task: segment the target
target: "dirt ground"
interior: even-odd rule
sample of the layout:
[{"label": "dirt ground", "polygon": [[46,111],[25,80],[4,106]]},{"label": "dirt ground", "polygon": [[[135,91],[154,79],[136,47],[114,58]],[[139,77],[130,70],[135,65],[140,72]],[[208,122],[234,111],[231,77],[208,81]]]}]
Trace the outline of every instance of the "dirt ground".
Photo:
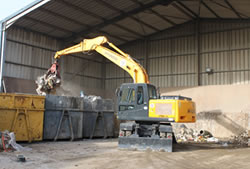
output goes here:
[{"label": "dirt ground", "polygon": [[[24,146],[32,148],[32,150],[20,153],[16,152],[0,152],[0,168],[3,169],[58,169],[77,169],[81,168],[86,169],[150,169],[177,168],[175,169],[214,168],[233,168],[231,169],[240,168],[250,168],[250,148],[246,148],[224,147],[219,144],[184,144],[174,145],[175,152],[171,153],[165,152],[137,151],[119,150],[117,147],[117,139],[110,139],[104,140],[98,139],[96,140],[88,140],[71,142],[67,141],[53,142],[43,142],[28,144],[23,144]],[[17,162],[16,154],[22,154],[27,157],[27,162]]]}]

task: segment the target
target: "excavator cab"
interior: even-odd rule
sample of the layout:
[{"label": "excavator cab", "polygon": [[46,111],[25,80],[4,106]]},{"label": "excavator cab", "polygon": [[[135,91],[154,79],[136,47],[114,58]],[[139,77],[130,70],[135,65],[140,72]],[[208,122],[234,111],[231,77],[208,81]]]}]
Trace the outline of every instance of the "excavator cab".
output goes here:
[{"label": "excavator cab", "polygon": [[121,120],[147,121],[148,119],[149,121],[148,116],[149,100],[152,99],[156,99],[158,98],[156,89],[154,85],[143,83],[126,83],[121,85],[117,94],[118,96],[118,118]]},{"label": "excavator cab", "polygon": [[180,96],[161,96],[157,95],[157,91],[155,86],[151,84],[143,83],[126,83],[122,84],[117,93],[118,101],[118,118],[121,120],[141,121],[146,122],[146,121],[163,122],[178,122],[182,123],[191,122],[196,122],[195,105],[191,98]]}]

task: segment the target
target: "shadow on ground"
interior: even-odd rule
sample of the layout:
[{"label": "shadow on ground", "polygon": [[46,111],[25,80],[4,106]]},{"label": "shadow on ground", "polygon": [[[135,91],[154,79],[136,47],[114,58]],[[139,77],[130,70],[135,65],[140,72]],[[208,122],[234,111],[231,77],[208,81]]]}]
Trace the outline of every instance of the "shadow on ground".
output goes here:
[{"label": "shadow on ground", "polygon": [[222,146],[224,145],[219,143],[218,144],[212,143],[214,144],[206,143],[181,143],[177,144],[174,144],[173,148],[174,150],[174,152],[185,152],[192,151],[203,150],[220,149],[232,149],[245,148],[249,148],[246,146],[240,146],[232,144],[227,144],[226,146]]}]

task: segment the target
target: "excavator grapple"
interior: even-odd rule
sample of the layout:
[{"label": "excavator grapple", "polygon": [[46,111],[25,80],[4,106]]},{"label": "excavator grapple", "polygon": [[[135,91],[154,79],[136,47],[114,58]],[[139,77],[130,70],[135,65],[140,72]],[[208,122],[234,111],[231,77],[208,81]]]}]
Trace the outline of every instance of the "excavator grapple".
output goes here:
[{"label": "excavator grapple", "polygon": [[36,82],[37,86],[37,88],[36,90],[39,95],[44,95],[48,94],[52,91],[55,90],[56,87],[60,86],[61,82],[61,79],[59,71],[59,65],[57,60],[54,61],[54,62],[45,74],[37,78]]}]

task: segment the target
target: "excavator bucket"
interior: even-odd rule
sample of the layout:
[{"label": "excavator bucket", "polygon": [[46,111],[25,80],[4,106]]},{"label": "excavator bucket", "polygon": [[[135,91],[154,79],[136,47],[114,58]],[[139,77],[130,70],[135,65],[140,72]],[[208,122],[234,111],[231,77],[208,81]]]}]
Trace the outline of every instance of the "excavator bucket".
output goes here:
[{"label": "excavator bucket", "polygon": [[37,90],[38,95],[44,95],[48,94],[53,91],[56,90],[56,87],[59,87],[61,83],[61,79],[59,71],[59,67],[58,60],[55,60],[55,61],[48,70],[45,74],[37,78],[36,82],[37,86],[36,92]]}]

